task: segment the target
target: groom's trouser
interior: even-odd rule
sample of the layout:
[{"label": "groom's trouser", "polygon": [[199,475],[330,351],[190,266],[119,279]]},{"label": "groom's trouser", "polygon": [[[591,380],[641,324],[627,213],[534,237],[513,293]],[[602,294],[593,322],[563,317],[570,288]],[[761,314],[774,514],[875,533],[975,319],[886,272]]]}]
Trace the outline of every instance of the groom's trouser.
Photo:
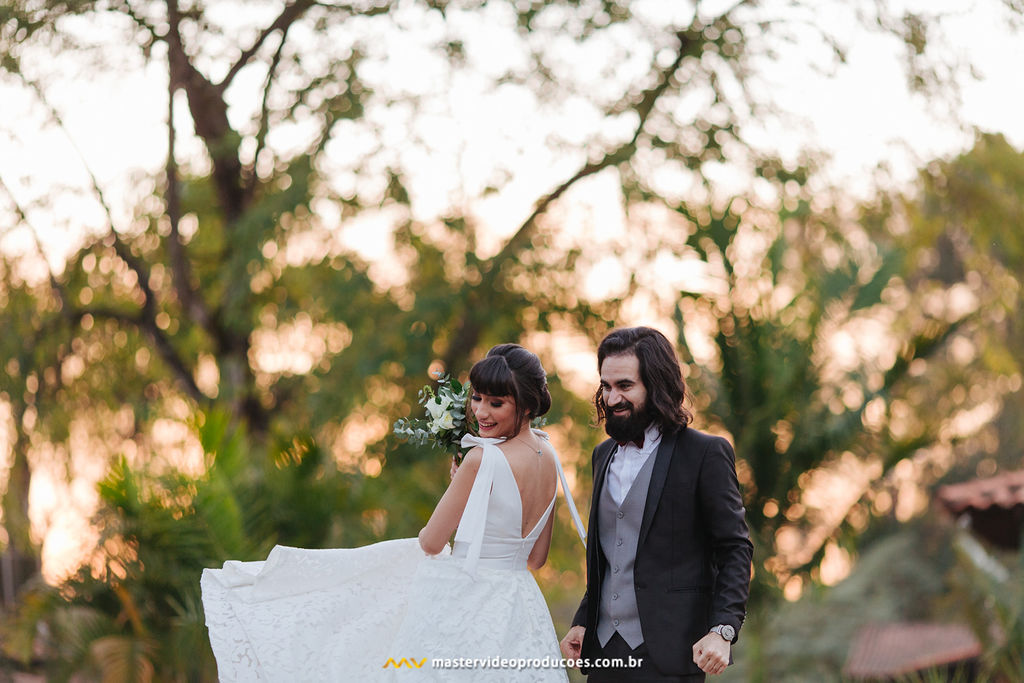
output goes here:
[{"label": "groom's trouser", "polygon": [[[626,664],[621,667],[593,668],[588,675],[588,683],[695,683],[705,681],[705,674],[677,676],[665,675],[658,670],[649,656],[646,643],[642,643],[635,649],[631,648],[616,631],[604,647],[599,646],[597,658],[620,659]],[[630,657],[635,661],[641,660],[640,667],[629,667]]]}]

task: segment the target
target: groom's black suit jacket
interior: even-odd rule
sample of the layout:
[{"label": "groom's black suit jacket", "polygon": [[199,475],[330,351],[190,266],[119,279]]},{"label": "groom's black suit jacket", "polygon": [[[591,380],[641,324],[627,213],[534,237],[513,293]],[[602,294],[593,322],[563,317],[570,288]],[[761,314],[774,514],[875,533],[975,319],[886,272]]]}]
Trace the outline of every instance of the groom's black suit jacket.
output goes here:
[{"label": "groom's black suit jacket", "polygon": [[[751,569],[752,549],[737,480],[733,447],[725,440],[685,426],[672,433],[664,433],[656,455],[642,519],[634,568],[634,586],[643,635],[652,661],[666,676],[702,673],[692,660],[692,645],[708,633],[711,625],[731,624],[738,633],[744,619]],[[586,627],[581,656],[592,660],[600,655],[596,631],[602,581],[607,564],[600,547],[598,503],[616,441],[607,439],[594,450],[592,460],[594,481],[587,540],[587,590],[572,623]]]}]

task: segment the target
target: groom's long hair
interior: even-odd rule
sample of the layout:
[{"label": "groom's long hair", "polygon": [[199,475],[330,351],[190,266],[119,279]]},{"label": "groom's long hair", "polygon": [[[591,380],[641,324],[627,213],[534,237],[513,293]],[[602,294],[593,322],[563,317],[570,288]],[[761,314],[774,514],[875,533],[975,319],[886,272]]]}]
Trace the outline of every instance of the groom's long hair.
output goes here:
[{"label": "groom's long hair", "polygon": [[[653,422],[659,425],[663,432],[669,433],[687,425],[692,421],[692,414],[684,405],[688,394],[678,359],[670,342],[661,332],[649,327],[633,327],[614,330],[603,339],[598,349],[598,371],[607,357],[628,354],[638,357],[640,377],[647,392],[646,409]],[[604,402],[602,389],[598,388],[594,398],[598,424],[603,423],[607,416],[607,407]]]}]

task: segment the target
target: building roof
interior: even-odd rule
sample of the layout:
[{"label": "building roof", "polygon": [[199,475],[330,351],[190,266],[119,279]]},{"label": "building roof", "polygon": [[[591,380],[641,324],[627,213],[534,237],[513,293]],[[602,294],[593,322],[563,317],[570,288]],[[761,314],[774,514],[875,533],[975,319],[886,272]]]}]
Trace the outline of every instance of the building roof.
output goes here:
[{"label": "building roof", "polygon": [[936,494],[937,502],[955,517],[969,515],[972,530],[979,536],[1000,547],[1011,549],[1019,547],[1024,519],[1024,470],[1007,472],[991,477],[941,487]]},{"label": "building roof", "polygon": [[860,629],[849,652],[843,674],[855,678],[884,678],[904,675],[938,666],[942,666],[978,657],[982,651],[981,645],[970,629],[963,624],[939,624],[912,622],[900,623],[869,624]]},{"label": "building roof", "polygon": [[993,507],[1010,508],[1016,505],[1024,505],[1024,470],[1001,473],[995,476],[941,487],[937,494],[938,499],[951,513],[958,514],[970,510],[983,510]]}]

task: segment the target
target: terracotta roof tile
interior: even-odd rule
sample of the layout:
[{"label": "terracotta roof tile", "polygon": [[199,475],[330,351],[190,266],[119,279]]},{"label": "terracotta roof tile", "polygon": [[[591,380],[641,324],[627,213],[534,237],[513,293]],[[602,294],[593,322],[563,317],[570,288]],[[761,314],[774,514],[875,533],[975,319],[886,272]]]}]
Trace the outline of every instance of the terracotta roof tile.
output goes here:
[{"label": "terracotta roof tile", "polygon": [[866,625],[859,631],[849,652],[843,674],[856,678],[893,677],[974,658],[982,653],[981,645],[968,627],[959,624],[901,623]]},{"label": "terracotta roof tile", "polygon": [[971,510],[984,510],[994,507],[1007,509],[1019,505],[1024,505],[1024,470],[1003,473],[996,476],[941,487],[937,493],[937,498],[944,507],[955,515]]}]

